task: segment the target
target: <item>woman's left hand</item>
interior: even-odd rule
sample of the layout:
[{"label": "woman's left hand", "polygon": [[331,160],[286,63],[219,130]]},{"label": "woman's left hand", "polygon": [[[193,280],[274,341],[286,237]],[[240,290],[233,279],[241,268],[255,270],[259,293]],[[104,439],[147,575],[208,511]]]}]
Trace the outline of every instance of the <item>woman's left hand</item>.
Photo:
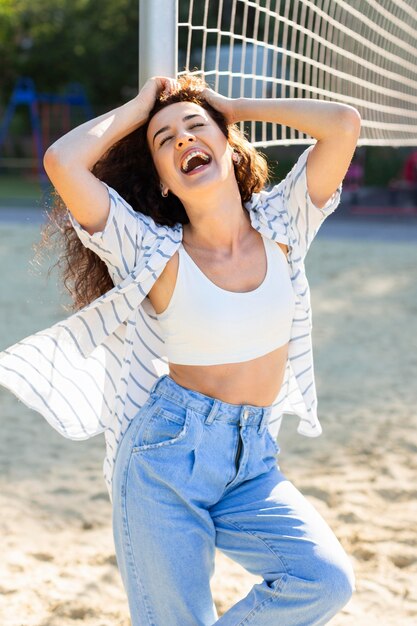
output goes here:
[{"label": "woman's left hand", "polygon": [[209,88],[205,88],[202,92],[203,97],[210,105],[222,114],[225,118],[228,125],[234,123],[238,121],[237,106],[237,99],[229,98],[222,95]]}]

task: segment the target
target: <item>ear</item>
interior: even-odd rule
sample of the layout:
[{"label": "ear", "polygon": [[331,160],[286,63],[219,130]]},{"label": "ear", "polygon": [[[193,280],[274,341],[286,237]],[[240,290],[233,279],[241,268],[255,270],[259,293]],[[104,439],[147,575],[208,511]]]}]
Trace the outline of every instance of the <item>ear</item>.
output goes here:
[{"label": "ear", "polygon": [[236,149],[233,150],[232,158],[234,163],[238,165],[241,163],[242,157],[241,153]]},{"label": "ear", "polygon": [[231,158],[233,159],[234,148],[233,147],[228,141],[227,143],[227,148],[226,148],[228,153],[230,157]]}]

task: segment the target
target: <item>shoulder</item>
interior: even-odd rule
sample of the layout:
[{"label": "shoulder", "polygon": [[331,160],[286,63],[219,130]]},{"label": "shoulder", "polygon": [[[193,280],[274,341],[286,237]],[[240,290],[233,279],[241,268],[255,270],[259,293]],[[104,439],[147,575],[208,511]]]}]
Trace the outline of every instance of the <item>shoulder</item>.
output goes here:
[{"label": "shoulder", "polygon": [[259,192],[252,194],[251,198],[246,205],[248,209],[255,209],[260,206],[264,206],[272,202],[281,203],[288,198],[288,194],[295,185],[300,183],[306,185],[306,167],[309,154],[313,146],[308,146],[296,160],[293,166],[282,180],[265,187]]},{"label": "shoulder", "polygon": [[109,193],[111,206],[111,215],[116,218],[116,221],[122,217],[125,219],[121,220],[125,227],[129,225],[133,226],[136,222],[139,226],[143,240],[161,239],[172,236],[172,233],[178,232],[178,225],[169,226],[158,223],[152,216],[139,210],[134,209],[120,194],[116,189],[106,185]]}]

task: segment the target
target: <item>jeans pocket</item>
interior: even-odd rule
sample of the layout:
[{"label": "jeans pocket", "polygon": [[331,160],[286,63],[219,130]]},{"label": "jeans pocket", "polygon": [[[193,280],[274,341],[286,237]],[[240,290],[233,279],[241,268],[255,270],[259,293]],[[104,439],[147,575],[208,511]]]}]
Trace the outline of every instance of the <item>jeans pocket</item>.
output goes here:
[{"label": "jeans pocket", "polygon": [[137,433],[132,450],[133,453],[172,445],[180,441],[185,438],[188,432],[191,420],[192,410],[184,406],[180,405],[161,396],[155,404],[147,416]]}]

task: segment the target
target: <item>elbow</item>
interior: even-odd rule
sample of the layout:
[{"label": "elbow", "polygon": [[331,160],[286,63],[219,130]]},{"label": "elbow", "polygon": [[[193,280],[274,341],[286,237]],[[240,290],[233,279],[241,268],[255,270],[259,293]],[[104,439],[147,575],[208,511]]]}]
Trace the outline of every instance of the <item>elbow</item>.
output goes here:
[{"label": "elbow", "polygon": [[59,150],[57,148],[55,144],[52,144],[46,151],[43,158],[43,164],[44,168],[47,173],[53,171],[66,165],[67,161],[64,157],[63,153]]},{"label": "elbow", "polygon": [[361,129],[361,117],[359,111],[355,108],[349,105],[343,105],[343,109],[341,111],[339,122],[339,126],[341,131],[346,133],[357,138],[359,137]]},{"label": "elbow", "polygon": [[44,167],[47,172],[51,170],[56,167],[59,162],[59,155],[55,149],[53,144],[46,151],[43,158],[43,163]]}]

